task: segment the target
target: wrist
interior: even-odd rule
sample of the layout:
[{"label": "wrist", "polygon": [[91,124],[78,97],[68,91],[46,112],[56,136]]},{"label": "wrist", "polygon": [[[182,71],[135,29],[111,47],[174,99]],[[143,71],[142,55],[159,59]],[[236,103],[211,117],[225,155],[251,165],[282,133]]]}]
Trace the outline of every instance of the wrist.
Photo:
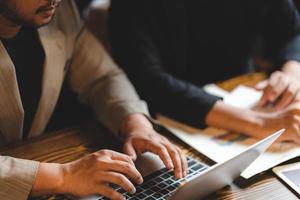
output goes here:
[{"label": "wrist", "polygon": [[250,135],[253,136],[259,135],[258,134],[264,125],[264,120],[263,113],[257,112],[258,111],[249,110],[248,116],[247,119],[246,133]]},{"label": "wrist", "polygon": [[31,195],[35,196],[51,194],[61,194],[65,193],[63,185],[64,185],[64,182],[63,169],[61,164],[53,163],[40,163],[36,177],[31,193]]},{"label": "wrist", "polygon": [[257,127],[260,127],[261,123],[260,117],[258,112],[248,109],[244,109],[228,105],[227,105],[222,101],[218,101],[214,106],[207,116],[206,121],[207,125],[232,131],[246,134],[251,135],[257,130]]},{"label": "wrist", "polygon": [[72,173],[72,166],[71,168],[73,162],[69,163],[63,164],[60,165],[60,171],[62,179],[60,186],[60,192],[63,194],[71,194],[71,190],[70,186],[73,184],[69,184],[73,182],[72,179],[72,175],[75,173]]},{"label": "wrist", "polygon": [[[235,125],[238,130],[235,131],[246,134],[251,136],[255,136],[257,132],[258,129],[259,131],[262,125],[263,121],[259,112],[249,109],[237,109],[237,113],[239,113],[239,116],[237,121],[236,119]],[[242,112],[242,116],[241,114]]]},{"label": "wrist", "polygon": [[275,113],[269,113],[259,112],[255,112],[255,117],[254,117],[252,125],[250,130],[249,131],[250,134],[255,137],[260,138],[268,136],[265,134],[269,134],[269,131],[272,126],[270,123],[274,117]]},{"label": "wrist", "polygon": [[132,115],[128,115],[123,121],[120,128],[120,131],[123,137],[125,137],[129,135],[135,131],[135,130],[140,129],[138,130],[147,129],[153,129],[153,126],[149,120],[142,114],[130,114]]}]

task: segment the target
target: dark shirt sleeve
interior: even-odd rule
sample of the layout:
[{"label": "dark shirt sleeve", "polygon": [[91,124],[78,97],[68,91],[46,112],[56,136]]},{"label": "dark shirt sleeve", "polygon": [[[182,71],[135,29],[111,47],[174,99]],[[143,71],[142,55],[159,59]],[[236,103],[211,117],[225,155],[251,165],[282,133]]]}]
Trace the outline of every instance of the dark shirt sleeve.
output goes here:
[{"label": "dark shirt sleeve", "polygon": [[139,4],[131,5],[127,2],[122,4],[121,2],[126,2],[115,0],[112,4],[112,8],[110,22],[110,38],[113,51],[113,55],[119,65],[124,68],[139,93],[148,103],[151,111],[158,112],[190,125],[201,128],[205,127],[205,117],[219,98],[208,94],[201,88],[196,86],[173,75],[166,70],[166,66],[162,63],[155,39],[151,34],[150,25],[151,24],[142,9],[135,7]]},{"label": "dark shirt sleeve", "polygon": [[300,19],[298,10],[293,0],[269,0],[263,9],[262,16],[262,23],[260,28],[262,31],[266,47],[266,57],[272,60],[275,68],[281,67],[283,63],[289,60],[294,60],[300,62]]}]

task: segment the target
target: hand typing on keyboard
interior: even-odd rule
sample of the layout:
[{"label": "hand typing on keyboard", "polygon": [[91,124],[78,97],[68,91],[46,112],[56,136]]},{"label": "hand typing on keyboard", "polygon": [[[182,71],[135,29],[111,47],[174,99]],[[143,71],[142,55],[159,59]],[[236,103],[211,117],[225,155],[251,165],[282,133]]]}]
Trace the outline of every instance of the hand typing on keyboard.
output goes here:
[{"label": "hand typing on keyboard", "polygon": [[130,195],[136,192],[135,186],[132,183],[141,184],[143,181],[141,174],[137,171],[131,158],[127,155],[112,151],[108,150],[101,150],[76,161],[62,165],[62,170],[63,183],[60,191],[65,194],[71,194],[76,196],[81,197],[97,194],[113,199],[123,200],[124,198],[121,194],[113,189],[109,184],[114,184],[119,186]]},{"label": "hand typing on keyboard", "polygon": [[152,125],[147,118],[142,115],[131,115],[129,119],[125,120],[126,122],[121,129],[122,134],[123,132],[124,144],[124,153],[130,156],[135,161],[138,155],[147,152],[151,152],[159,156],[164,163],[167,169],[174,169],[174,173],[177,179],[182,178],[187,175],[187,167],[188,169],[186,158],[182,152],[181,149],[171,143],[168,139],[157,133],[154,129]]}]

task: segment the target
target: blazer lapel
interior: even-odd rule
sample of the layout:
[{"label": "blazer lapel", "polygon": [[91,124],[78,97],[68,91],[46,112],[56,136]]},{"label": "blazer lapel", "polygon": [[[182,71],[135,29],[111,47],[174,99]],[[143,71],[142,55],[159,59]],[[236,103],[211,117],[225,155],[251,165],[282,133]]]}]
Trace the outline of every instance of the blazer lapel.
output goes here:
[{"label": "blazer lapel", "polygon": [[60,92],[64,77],[64,69],[67,58],[65,35],[57,29],[59,28],[48,26],[39,29],[40,40],[44,49],[45,53],[45,60],[43,76],[42,85],[41,97],[37,111],[35,116],[33,122],[29,135],[29,137],[33,137],[42,134],[53,112],[57,102]]},{"label": "blazer lapel", "polygon": [[187,58],[187,45],[186,47],[187,41],[187,20],[185,4],[185,0],[164,0],[165,7],[164,9],[166,13],[167,19],[168,35],[170,35],[171,39],[170,45],[173,50],[175,55],[174,56],[176,68],[180,70],[178,71],[184,72],[185,70]]},{"label": "blazer lapel", "polygon": [[0,42],[0,96],[1,94],[0,103],[0,130],[7,141],[7,142],[11,142],[22,139],[22,133],[24,116],[24,112],[19,92],[15,70],[14,64],[13,64],[11,59],[1,41]]}]

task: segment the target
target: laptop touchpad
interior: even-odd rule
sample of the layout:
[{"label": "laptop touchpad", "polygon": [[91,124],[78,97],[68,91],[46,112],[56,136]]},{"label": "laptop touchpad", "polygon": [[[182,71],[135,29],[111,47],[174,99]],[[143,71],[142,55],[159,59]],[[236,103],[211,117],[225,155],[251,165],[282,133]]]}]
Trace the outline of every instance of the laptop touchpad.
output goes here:
[{"label": "laptop touchpad", "polygon": [[159,157],[159,156],[156,155],[152,153],[148,152],[147,152],[138,157],[138,158],[135,163],[136,167],[139,171],[143,177],[144,177],[152,173],[165,167],[163,163]]}]

